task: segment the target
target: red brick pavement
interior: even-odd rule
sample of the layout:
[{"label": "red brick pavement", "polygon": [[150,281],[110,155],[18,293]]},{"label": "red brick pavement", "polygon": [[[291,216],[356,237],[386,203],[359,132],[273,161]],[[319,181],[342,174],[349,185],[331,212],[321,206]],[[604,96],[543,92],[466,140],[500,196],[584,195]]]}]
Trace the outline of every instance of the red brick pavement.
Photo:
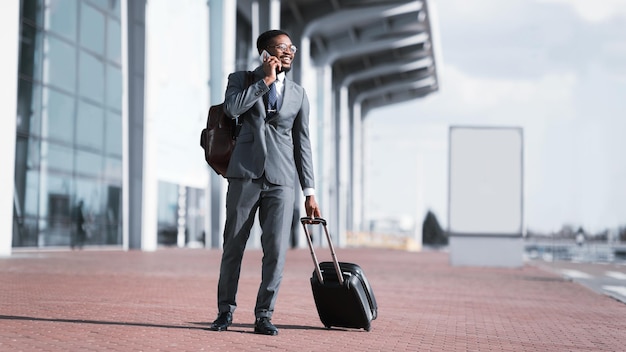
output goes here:
[{"label": "red brick pavement", "polygon": [[[373,322],[371,331],[343,329],[325,329],[317,316],[308,280],[312,272],[312,264],[308,250],[289,251],[283,283],[273,321],[281,329],[278,336],[260,336],[252,333],[253,307],[260,276],[260,250],[249,250],[245,257],[239,293],[239,308],[235,314],[234,325],[226,332],[213,332],[206,329],[216,315],[215,298],[220,252],[216,250],[188,249],[162,249],[155,252],[98,251],[17,253],[10,258],[0,258],[0,351],[357,351],[626,351],[626,305],[530,265],[518,269],[451,267],[445,252],[425,252],[417,253],[378,249],[338,249],[340,260],[359,263],[364,269],[376,294],[379,306],[378,319]],[[321,261],[328,259],[319,253]]]}]

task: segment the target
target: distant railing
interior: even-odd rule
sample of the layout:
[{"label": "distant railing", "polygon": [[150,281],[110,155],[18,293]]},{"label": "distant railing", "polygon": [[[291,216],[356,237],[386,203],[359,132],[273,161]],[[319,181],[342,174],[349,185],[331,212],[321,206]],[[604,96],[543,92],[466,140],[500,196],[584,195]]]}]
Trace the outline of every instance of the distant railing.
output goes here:
[{"label": "distant railing", "polygon": [[608,243],[600,241],[587,241],[581,244],[576,244],[573,240],[561,239],[550,240],[548,239],[527,239],[525,245],[525,251],[527,256],[531,259],[542,259],[546,261],[559,260],[563,260],[583,262],[626,262],[626,243]]}]

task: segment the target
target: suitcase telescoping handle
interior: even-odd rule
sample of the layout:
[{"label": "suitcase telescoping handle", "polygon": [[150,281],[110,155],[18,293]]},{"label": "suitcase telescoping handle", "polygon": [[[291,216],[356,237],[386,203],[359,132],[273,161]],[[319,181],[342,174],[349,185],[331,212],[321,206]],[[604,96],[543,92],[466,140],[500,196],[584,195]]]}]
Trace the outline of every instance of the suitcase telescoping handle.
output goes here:
[{"label": "suitcase telescoping handle", "polygon": [[343,275],[338,261],[336,255],[332,241],[329,233],[327,228],[327,224],[326,220],[322,218],[303,217],[299,220],[301,220],[310,250],[311,255],[315,265],[315,271],[320,283],[324,283],[323,277],[320,268],[319,262],[315,253],[314,249],[311,235],[308,229],[307,225],[315,225],[319,224],[323,225],[324,230],[329,246],[332,258],[338,278],[340,284],[343,285],[344,283]]}]

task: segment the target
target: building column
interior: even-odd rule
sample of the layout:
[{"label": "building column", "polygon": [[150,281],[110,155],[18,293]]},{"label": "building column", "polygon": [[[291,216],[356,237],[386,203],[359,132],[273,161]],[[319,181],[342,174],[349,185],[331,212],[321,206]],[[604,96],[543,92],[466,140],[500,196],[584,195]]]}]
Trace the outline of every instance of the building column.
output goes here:
[{"label": "building column", "polygon": [[[210,69],[209,76],[210,104],[215,105],[224,101],[224,92],[227,82],[228,74],[235,70],[236,20],[236,1],[222,0],[209,0],[209,61]],[[206,240],[214,248],[220,248],[223,240],[222,236],[225,219],[225,196],[227,185],[225,179],[207,167],[206,171],[210,173],[208,198],[210,197],[209,215],[210,219],[210,227],[206,236]]]},{"label": "building column", "polygon": [[0,21],[3,33],[0,37],[0,46],[3,51],[0,61],[0,77],[4,77],[0,82],[0,132],[0,165],[4,165],[0,170],[0,217],[0,256],[10,256],[12,247],[13,223],[15,150],[16,136],[17,91],[18,77],[19,37],[20,7],[20,1],[2,1],[0,5]]},{"label": "building column", "polygon": [[[337,127],[338,121],[338,116],[335,112],[334,107],[334,95],[327,92],[333,92],[332,79],[332,68],[329,64],[316,68],[315,86],[318,110],[317,117],[320,121],[319,136],[320,144],[319,149],[321,152],[323,160],[320,164],[320,167],[325,184],[323,184],[322,214],[328,221],[328,226],[330,233],[335,235],[337,239],[334,243],[337,247],[341,246],[341,235],[339,193],[338,145],[339,131]],[[319,244],[323,244],[322,236],[317,236],[319,239]]]},{"label": "building column", "polygon": [[153,166],[153,159],[149,157],[149,151],[155,149],[150,146],[150,135],[149,121],[145,121],[144,105],[145,87],[145,63],[146,1],[125,0],[122,4],[122,11],[126,11],[122,16],[123,57],[124,83],[125,88],[123,114],[123,146],[124,184],[123,188],[124,240],[124,248],[131,249],[153,250],[157,248],[156,206],[157,190],[156,175]]},{"label": "building column", "polygon": [[[332,130],[329,127],[330,116],[324,114],[325,108],[323,104],[322,96],[318,95],[318,82],[320,73],[314,65],[311,59],[311,45],[310,38],[305,35],[300,36],[300,48],[296,57],[300,64],[293,68],[295,80],[299,80],[300,85],[305,89],[309,102],[309,122],[311,149],[313,153],[313,160],[315,179],[315,196],[321,211],[324,218],[331,214],[329,199],[329,180],[330,167],[325,167],[329,157],[328,155],[330,138],[325,132]],[[298,230],[299,242],[302,248],[306,247],[306,239],[303,231]],[[316,244],[322,242],[322,236],[314,236],[314,240]],[[325,73],[322,69],[321,73]]]},{"label": "building column", "polygon": [[351,149],[350,112],[348,92],[348,88],[344,86],[337,86],[337,101],[335,104],[336,142],[336,158],[335,163],[336,167],[337,193],[336,191],[337,207],[337,230],[336,230],[339,246],[345,245],[347,232],[352,230],[350,225],[352,220],[351,187]]},{"label": "building column", "polygon": [[352,232],[359,232],[364,231],[363,216],[364,203],[363,199],[363,179],[364,171],[363,167],[364,157],[363,147],[364,149],[363,136],[364,131],[361,110],[361,106],[358,104],[352,104],[352,112],[351,116],[352,122],[351,135],[351,153],[352,159],[351,178],[350,185],[352,190],[351,195],[351,223],[348,225]]},{"label": "building column", "polygon": [[258,17],[252,19],[253,25],[253,40],[255,40],[259,34],[265,31],[273,29],[282,29],[281,27],[280,14],[281,0],[257,0],[252,2],[253,11],[251,12]]}]

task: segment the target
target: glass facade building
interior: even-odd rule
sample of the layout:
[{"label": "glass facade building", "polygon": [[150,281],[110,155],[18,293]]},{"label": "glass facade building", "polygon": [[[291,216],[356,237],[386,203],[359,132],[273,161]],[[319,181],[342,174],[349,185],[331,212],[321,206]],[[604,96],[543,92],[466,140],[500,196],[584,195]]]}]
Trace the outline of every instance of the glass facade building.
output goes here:
[{"label": "glass facade building", "polygon": [[[121,211],[122,183],[122,107],[121,12],[119,0],[22,0],[21,7],[16,148],[13,247],[34,247],[67,246],[84,230],[88,245],[122,245],[121,225],[123,220]],[[77,206],[82,203],[82,212]]]},{"label": "glass facade building", "polygon": [[[193,143],[193,151],[198,151],[198,157],[178,145],[180,140],[190,140],[201,127],[207,109],[208,51],[202,56],[190,56],[189,52],[208,47],[207,33],[197,24],[207,22],[201,11],[207,9],[206,1],[196,0],[186,3],[155,1],[147,12],[146,0],[21,0],[19,7],[19,32],[15,158],[12,237],[11,248],[68,248],[78,246],[154,249],[155,245],[200,247],[207,245],[205,240],[208,167],[202,158],[199,146]],[[145,25],[150,21],[160,24],[152,29],[151,34],[162,39],[150,48],[153,67],[160,67],[160,71],[146,72],[146,52]],[[189,46],[169,56],[166,45],[180,44],[180,37],[189,38]],[[146,155],[156,151],[159,167],[146,172]],[[153,82],[152,100],[144,103],[144,86]],[[172,120],[172,113],[163,112],[173,105],[184,119]],[[177,22],[169,28],[166,21],[186,17],[188,26]],[[196,68],[197,75],[180,79],[190,66]],[[147,139],[160,141],[147,153],[145,144]],[[151,190],[149,180],[158,180],[158,186]],[[196,165],[192,173],[184,168],[189,164]],[[142,212],[156,211],[143,220]],[[173,28],[183,31],[172,36]],[[152,122],[156,130],[145,127]],[[195,121],[184,116],[198,116]],[[152,221],[156,225],[143,227]],[[131,101],[124,107],[124,99]]]}]

